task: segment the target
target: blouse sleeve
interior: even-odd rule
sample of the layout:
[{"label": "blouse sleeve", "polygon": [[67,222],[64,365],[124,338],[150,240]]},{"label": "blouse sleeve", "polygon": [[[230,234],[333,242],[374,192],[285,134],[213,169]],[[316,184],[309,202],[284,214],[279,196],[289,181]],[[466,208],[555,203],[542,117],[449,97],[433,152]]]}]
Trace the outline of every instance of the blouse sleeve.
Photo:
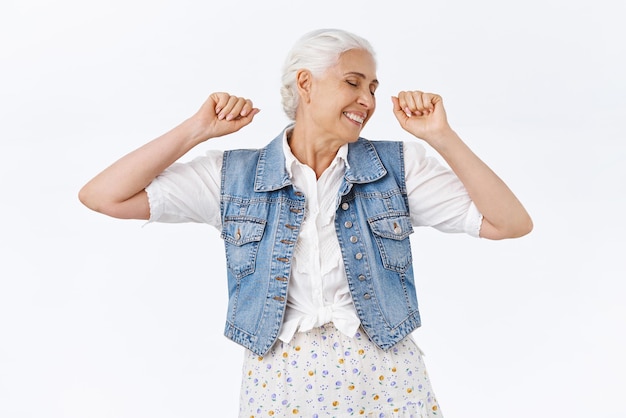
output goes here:
[{"label": "blouse sleeve", "polygon": [[482,221],[482,216],[471,199],[462,183],[453,171],[431,156],[427,156],[424,146],[416,141],[406,141],[404,146],[405,174],[408,198],[413,226],[430,226],[444,232],[455,233],[465,233],[478,238]]},{"label": "blouse sleeve", "polygon": [[187,163],[174,163],[152,181],[145,189],[148,195],[150,210],[150,217],[148,222],[165,222],[170,223],[191,222],[206,223],[217,228],[221,226],[220,203],[221,171],[223,151],[212,150],[207,152],[205,156],[198,157]]}]

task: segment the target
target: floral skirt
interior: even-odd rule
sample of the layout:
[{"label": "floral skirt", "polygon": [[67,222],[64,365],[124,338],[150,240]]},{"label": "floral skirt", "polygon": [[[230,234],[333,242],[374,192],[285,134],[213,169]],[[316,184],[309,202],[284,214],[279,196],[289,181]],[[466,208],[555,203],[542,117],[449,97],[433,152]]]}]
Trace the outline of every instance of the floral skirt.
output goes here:
[{"label": "floral skirt", "polygon": [[406,338],[386,353],[376,347],[361,330],[352,338],[344,336],[330,323],[303,333],[297,333],[289,344],[278,341],[265,357],[259,357],[245,349],[240,398],[239,418],[279,417],[298,417],[317,418],[324,417],[429,418],[441,418],[442,414],[430,384],[421,351],[410,336]]}]

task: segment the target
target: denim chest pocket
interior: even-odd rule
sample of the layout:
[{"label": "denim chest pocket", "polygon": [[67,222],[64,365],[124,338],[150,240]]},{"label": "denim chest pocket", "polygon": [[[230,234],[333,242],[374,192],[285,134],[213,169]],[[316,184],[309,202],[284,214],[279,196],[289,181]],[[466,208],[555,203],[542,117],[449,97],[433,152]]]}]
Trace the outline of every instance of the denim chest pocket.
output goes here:
[{"label": "denim chest pocket", "polygon": [[237,278],[241,278],[254,272],[256,260],[260,242],[263,236],[266,224],[265,220],[257,218],[245,216],[228,216],[224,218],[221,236],[225,243],[226,258],[227,266]]},{"label": "denim chest pocket", "polygon": [[409,268],[412,262],[412,256],[409,237],[413,230],[408,214],[390,213],[369,218],[368,222],[372,231],[383,262],[383,266],[387,269],[403,273]]}]

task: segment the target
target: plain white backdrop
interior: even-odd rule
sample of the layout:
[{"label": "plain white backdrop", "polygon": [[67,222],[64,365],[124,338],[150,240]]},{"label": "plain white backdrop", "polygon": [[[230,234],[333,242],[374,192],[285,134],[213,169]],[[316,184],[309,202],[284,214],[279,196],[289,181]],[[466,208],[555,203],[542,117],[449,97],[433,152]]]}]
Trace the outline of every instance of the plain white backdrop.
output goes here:
[{"label": "plain white backdrop", "polygon": [[156,418],[236,417],[242,349],[222,336],[227,297],[223,248],[217,231],[201,224],[153,225],[107,218],[82,207],[77,198],[79,188],[106,165],[189,117],[214,90],[250,97],[262,110],[252,125],[233,135],[203,144],[181,159],[186,161],[212,148],[263,146],[288,122],[280,107],[279,84],[281,65],[286,52],[302,33],[322,27],[342,27],[369,39],[378,53],[378,110],[362,134],[372,139],[410,139],[393,118],[389,97],[400,90],[419,89],[442,94],[453,129],[508,183],[533,216],[536,230],[523,239],[495,242],[419,229],[412,237],[423,326],[413,334],[421,347],[446,418],[625,417],[626,362],[626,266],[624,214],[626,210],[626,86],[624,4],[614,1],[531,0],[523,2],[473,1],[304,2],[298,1],[81,1],[5,0],[0,7],[0,220],[0,418]]}]

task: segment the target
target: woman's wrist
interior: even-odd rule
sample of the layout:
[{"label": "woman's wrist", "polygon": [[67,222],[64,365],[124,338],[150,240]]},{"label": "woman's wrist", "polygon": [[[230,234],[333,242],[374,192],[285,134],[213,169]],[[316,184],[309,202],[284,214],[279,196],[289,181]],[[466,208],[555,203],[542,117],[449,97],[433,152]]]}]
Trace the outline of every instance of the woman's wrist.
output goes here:
[{"label": "woman's wrist", "polygon": [[447,128],[427,137],[429,138],[424,138],[424,141],[428,143],[432,148],[442,155],[446,154],[451,148],[463,142],[455,131],[451,128]]},{"label": "woman's wrist", "polygon": [[190,149],[214,137],[207,131],[205,124],[200,121],[195,117],[191,117],[180,124],[177,129],[179,130],[177,137],[184,138],[186,142],[189,149]]}]

